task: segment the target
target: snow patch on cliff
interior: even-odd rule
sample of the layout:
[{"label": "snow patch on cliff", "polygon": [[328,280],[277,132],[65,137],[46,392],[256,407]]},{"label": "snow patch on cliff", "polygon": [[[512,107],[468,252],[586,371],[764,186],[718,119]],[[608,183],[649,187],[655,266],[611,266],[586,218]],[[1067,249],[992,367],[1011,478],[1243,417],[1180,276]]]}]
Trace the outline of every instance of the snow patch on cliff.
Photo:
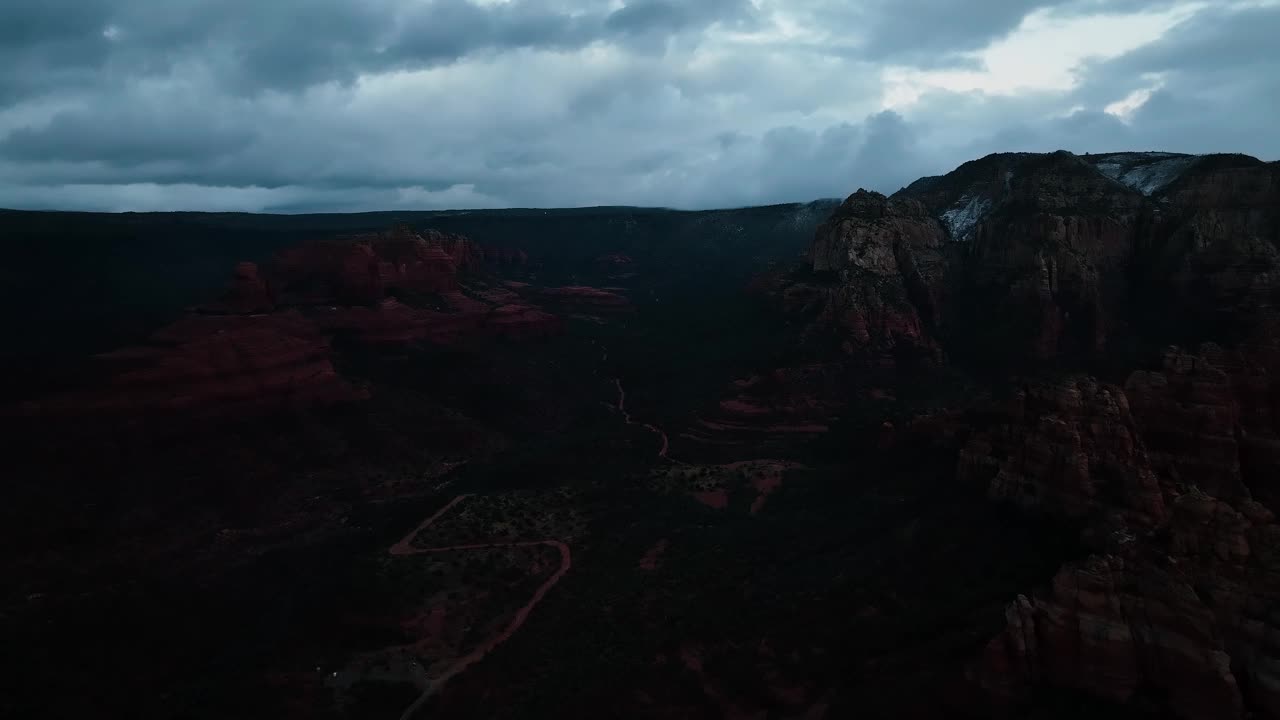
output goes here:
[{"label": "snow patch on cliff", "polygon": [[1146,195],[1152,195],[1172,183],[1196,160],[1196,156],[1182,156],[1163,153],[1136,153],[1112,156],[1096,164],[1097,169],[1106,176]]},{"label": "snow patch on cliff", "polygon": [[970,197],[961,197],[954,207],[943,213],[940,219],[948,229],[951,239],[957,241],[968,240],[976,226],[991,208],[993,203],[990,199],[978,196]]}]

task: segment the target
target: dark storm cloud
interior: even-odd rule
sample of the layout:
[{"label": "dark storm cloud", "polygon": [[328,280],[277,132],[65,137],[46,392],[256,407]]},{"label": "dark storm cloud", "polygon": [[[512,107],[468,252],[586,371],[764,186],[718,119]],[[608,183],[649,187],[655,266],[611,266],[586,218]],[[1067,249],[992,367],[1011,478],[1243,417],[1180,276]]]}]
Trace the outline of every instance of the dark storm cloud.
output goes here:
[{"label": "dark storm cloud", "polygon": [[[195,58],[235,75],[260,77],[267,87],[292,78],[321,79],[350,60],[354,49],[361,48],[385,23],[376,12],[376,3],[355,3],[327,0],[306,3],[290,0],[261,4],[244,0],[140,0],[17,0],[0,4],[0,26],[5,40],[0,46],[0,98],[37,94],[90,84],[99,86],[148,75],[165,75],[177,64]],[[268,12],[254,12],[254,8],[271,8]]]},{"label": "dark storm cloud", "polygon": [[1165,9],[1177,4],[1178,0],[865,0],[858,2],[833,2],[797,3],[796,13],[814,27],[831,34],[824,43],[825,51],[844,57],[927,68],[975,69],[981,67],[981,62],[973,53],[1012,33],[1035,11],[1047,11],[1053,18],[1066,19],[1103,13],[1116,14]]},{"label": "dark storm cloud", "polygon": [[753,8],[749,0],[633,0],[610,14],[605,21],[606,30],[627,34],[634,34],[654,32],[676,32],[690,28],[704,26],[712,22],[728,20],[743,20],[751,15]]},{"label": "dark storm cloud", "polygon": [[1168,6],[1173,0],[967,0],[866,0],[862,2],[835,2],[813,3],[803,12],[815,26],[859,40],[851,45],[837,45],[838,52],[878,61],[905,62],[924,67],[946,66],[959,67],[970,66],[974,61],[961,54],[980,49],[1012,32],[1034,11],[1044,9],[1066,17],[1099,12],[1126,12]]},{"label": "dark storm cloud", "polygon": [[1192,152],[1236,151],[1264,155],[1268,160],[1280,154],[1280,137],[1274,132],[1275,120],[1280,111],[1280,54],[1275,52],[1275,38],[1280,37],[1280,6],[1206,9],[1173,27],[1160,41],[1090,67],[1078,97],[1088,101],[1103,99],[1115,100],[1136,89],[1153,88],[1149,99],[1134,111],[1124,134],[1107,127],[1110,136],[1155,147]]},{"label": "dark storm cloud", "polygon": [[741,21],[752,7],[747,0],[633,0],[612,13],[600,2],[555,3],[549,0],[514,0],[498,4],[480,4],[469,0],[185,0],[13,0],[0,6],[1,56],[9,70],[0,70],[0,98],[14,98],[51,89],[34,78],[58,72],[78,72],[81,80],[108,82],[120,76],[167,74],[186,59],[205,63],[232,88],[248,93],[266,89],[291,91],[327,81],[349,82],[360,74],[416,68],[451,62],[477,52],[528,48],[573,49],[623,34],[667,35],[700,29],[720,20]]},{"label": "dark storm cloud", "polygon": [[841,123],[816,130],[790,126],[771,128],[758,137],[727,133],[707,139],[706,147],[719,152],[714,166],[689,178],[675,174],[685,196],[701,200],[689,206],[737,206],[806,201],[818,198],[844,196],[860,186],[892,192],[925,173],[931,166],[918,150],[915,129],[897,113],[886,111],[862,119],[856,123]]},{"label": "dark storm cloud", "polygon": [[1280,64],[1280,55],[1276,51],[1280,30],[1280,5],[1236,9],[1211,7],[1184,21],[1170,31],[1161,41],[1135,50],[1115,60],[1105,63],[1106,70],[1113,72],[1144,72],[1169,70],[1211,75],[1223,71],[1236,74],[1252,71],[1270,71]]},{"label": "dark storm cloud", "polygon": [[391,41],[385,49],[373,52],[365,61],[366,69],[411,68],[425,64],[448,62],[484,49],[506,49],[526,47],[565,49],[579,48],[601,37],[603,18],[597,11],[578,16],[546,7],[545,3],[517,2],[491,6],[480,6],[466,0],[437,0],[431,3],[413,7],[391,33]]},{"label": "dark storm cloud", "polygon": [[0,12],[0,46],[10,48],[31,44],[57,45],[80,40],[100,33],[108,23],[111,15],[110,3],[105,0],[7,0]]},{"label": "dark storm cloud", "polygon": [[251,127],[209,121],[193,112],[131,112],[126,109],[112,109],[105,112],[70,112],[57,115],[43,129],[21,128],[0,141],[0,157],[25,162],[72,162],[97,161],[110,166],[128,168],[159,161],[172,161],[177,163],[202,162],[221,157],[248,147],[256,137],[256,131]]},{"label": "dark storm cloud", "polygon": [[[632,204],[702,207],[801,200],[846,194],[859,186],[892,191],[921,175],[941,173],[970,158],[996,150],[1237,150],[1272,158],[1280,153],[1280,139],[1271,128],[1280,109],[1280,62],[1269,44],[1280,32],[1280,6],[1207,5],[1153,42],[1117,56],[1082,63],[1074,87],[1035,85],[1013,91],[924,89],[918,100],[887,104],[887,70],[988,73],[981,50],[1023,29],[1030,15],[1040,26],[1111,14],[1168,9],[1176,0],[565,0],[0,0],[0,206],[46,207],[288,210]],[[1142,90],[1150,91],[1124,113],[1105,112],[1114,103]]]},{"label": "dark storm cloud", "polygon": [[868,3],[850,3],[828,11],[828,20],[865,33],[862,52],[873,58],[900,61],[927,61],[959,52],[979,49],[1016,28],[1030,11],[1049,3],[1044,0],[989,0],[982,2],[958,2],[954,0],[876,0]]},{"label": "dark storm cloud", "polygon": [[[1050,151],[1061,148],[1083,153],[1125,150],[1163,150],[1192,153],[1242,152],[1270,160],[1280,156],[1280,136],[1271,129],[1280,110],[1280,57],[1271,48],[1271,40],[1280,30],[1280,6],[1205,6],[1176,25],[1157,40],[1110,59],[1086,62],[1080,70],[1078,86],[1064,93],[1040,91],[1004,96],[936,91],[928,94],[912,111],[939,170],[945,170],[971,158],[999,151]],[[1128,113],[1103,111],[1125,98],[1136,104]]]},{"label": "dark storm cloud", "polygon": [[110,43],[102,33],[110,16],[110,7],[105,0],[8,0],[0,6],[0,106],[27,95],[48,91],[51,87],[86,81],[83,70],[104,64],[110,51]]},{"label": "dark storm cloud", "polygon": [[1115,115],[1095,110],[1079,110],[1062,117],[1010,122],[993,133],[976,138],[951,156],[953,167],[964,160],[982,156],[994,152],[1026,151],[1031,152],[1048,152],[1059,149],[1067,149],[1078,153],[1123,150],[1156,150],[1164,147],[1148,146],[1145,140]]}]

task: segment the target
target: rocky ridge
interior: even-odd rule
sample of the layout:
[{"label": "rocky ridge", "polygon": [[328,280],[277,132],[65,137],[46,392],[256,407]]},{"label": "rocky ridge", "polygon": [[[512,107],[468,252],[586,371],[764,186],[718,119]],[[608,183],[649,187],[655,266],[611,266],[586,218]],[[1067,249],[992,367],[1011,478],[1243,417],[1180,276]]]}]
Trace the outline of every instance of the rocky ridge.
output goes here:
[{"label": "rocky ridge", "polygon": [[488,274],[487,266],[511,267],[526,258],[517,251],[487,252],[466,237],[430,230],[420,233],[401,225],[380,233],[311,241],[281,251],[265,270],[248,261],[236,265],[228,291],[218,300],[192,308],[184,318],[154,333],[144,344],[99,355],[97,364],[106,377],[105,383],[27,402],[16,411],[28,417],[90,417],[128,415],[140,422],[238,416],[345,403],[368,397],[335,370],[333,342],[337,338],[364,346],[428,344],[442,347],[494,339],[522,341],[551,337],[564,332],[563,318],[533,303],[547,302],[583,312],[626,312],[630,302],[621,294],[589,287],[542,288],[516,283],[504,287]]},{"label": "rocky ridge", "polygon": [[[807,260],[812,277],[794,282],[786,292],[821,297],[817,323],[851,331],[843,335],[857,352],[886,358],[904,347],[929,356],[941,345],[951,352],[980,352],[991,346],[1013,349],[1013,357],[1035,361],[1104,356],[1138,332],[1161,336],[1181,330],[1202,336],[1227,326],[1237,339],[1256,329],[1276,293],[1280,255],[1275,242],[1280,220],[1280,167],[1241,156],[1155,157],[1122,167],[1131,172],[1178,161],[1149,195],[1112,178],[1116,155],[1079,157],[1060,151],[1049,155],[1002,154],[967,163],[946,176],[922,179],[890,197],[862,190],[849,197],[818,231]],[[1176,326],[1168,319],[1171,311],[1184,314]]]},{"label": "rocky ridge", "polygon": [[[1135,153],[1082,156],[1061,153],[993,155],[964,165],[946,176],[922,179],[890,197],[859,189],[817,231],[805,270],[771,286],[767,292],[804,327],[804,341],[857,374],[871,368],[902,370],[931,364],[988,365],[983,371],[1008,378],[1021,367],[1040,379],[1006,381],[1008,400],[915,419],[905,433],[955,453],[957,481],[1025,511],[1062,517],[1079,527],[1087,557],[1067,563],[1045,587],[1017,597],[1006,609],[1006,627],[967,668],[967,679],[994,705],[1021,704],[1048,687],[1075,691],[1120,703],[1144,702],[1183,718],[1278,716],[1280,681],[1280,528],[1275,519],[1277,361],[1274,304],[1280,289],[1280,165],[1243,157]],[[1170,346],[1117,383],[1061,369],[1134,366],[1162,342],[1202,342],[1194,352]]]}]

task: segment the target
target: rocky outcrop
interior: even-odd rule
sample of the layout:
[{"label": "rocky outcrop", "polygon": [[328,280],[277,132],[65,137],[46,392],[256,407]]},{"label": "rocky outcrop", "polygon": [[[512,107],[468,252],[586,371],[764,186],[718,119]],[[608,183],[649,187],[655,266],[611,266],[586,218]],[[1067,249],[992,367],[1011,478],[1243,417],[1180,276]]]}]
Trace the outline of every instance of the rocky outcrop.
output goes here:
[{"label": "rocky outcrop", "polygon": [[844,352],[874,364],[891,366],[908,359],[938,360],[940,355],[931,330],[938,321],[942,263],[940,249],[945,237],[942,226],[920,202],[910,199],[892,199],[861,189],[842,204],[818,230],[808,258],[815,273],[835,275],[837,281],[818,284],[801,283],[783,292],[789,306],[820,307],[815,324],[822,331],[836,331],[844,340]]},{"label": "rocky outcrop", "polygon": [[1228,375],[1203,358],[1184,353],[1175,348],[1165,353],[1160,370],[1134,372],[1127,381],[1126,388],[1156,469],[1173,484],[1195,486],[1214,496],[1229,500],[1250,498],[1240,470],[1240,448],[1235,434],[1239,423],[1239,411]]},{"label": "rocky outcrop", "polygon": [[[136,417],[141,423],[159,419],[234,418],[288,409],[306,409],[359,399],[365,396],[337,374],[332,360],[331,339],[367,347],[424,343],[445,346],[495,339],[526,340],[555,336],[564,330],[560,318],[528,303],[512,290],[478,281],[476,290],[463,291],[462,277],[483,271],[486,253],[465,237],[430,230],[420,233],[399,226],[383,233],[309,242],[281,251],[265,271],[251,262],[236,265],[230,290],[219,300],[195,307],[190,315],[155,333],[144,345],[122,349],[99,357],[105,383],[85,390],[49,397],[19,408],[23,415],[47,417]],[[601,310],[627,309],[630,303],[620,295],[586,286],[547,290],[547,296]],[[540,290],[522,285],[534,297]]]},{"label": "rocky outcrop", "polygon": [[1141,694],[1183,718],[1242,718],[1247,709],[1270,716],[1280,710],[1280,614],[1280,528],[1271,509],[1252,499],[1241,466],[1242,417],[1232,376],[1205,358],[1172,348],[1158,368],[1132,373],[1123,390],[1084,377],[1021,388],[989,428],[972,432],[960,453],[959,475],[985,486],[992,498],[1077,520],[1092,557],[1065,565],[1046,589],[1016,599],[1006,610],[1007,627],[972,665],[968,677],[999,702],[1017,702],[1043,687],[1065,688],[1124,703]]},{"label": "rocky outcrop", "polygon": [[1017,390],[1001,421],[986,431],[974,433],[960,454],[959,479],[985,487],[992,500],[1012,502],[1018,506],[1102,525],[1147,528],[1155,527],[1166,518],[1163,494],[1144,445],[1137,432],[1126,395],[1120,388],[1099,383],[1090,378],[1076,378],[1057,383],[1030,385]]},{"label": "rocky outcrop", "polygon": [[336,300],[344,304],[376,305],[388,294],[435,294],[457,291],[459,271],[479,267],[483,254],[469,239],[434,231],[419,234],[406,228],[397,228],[387,232],[306,243],[278,254],[273,267],[282,291],[291,294],[294,300],[317,302]]},{"label": "rocky outcrop", "polygon": [[112,371],[108,385],[69,393],[26,404],[22,411],[36,416],[116,417],[129,422],[144,423],[169,418],[191,419],[225,417],[310,408],[355,400],[364,396],[338,375],[332,363],[330,348],[314,324],[295,311],[260,315],[191,315],[155,333],[146,344],[105,354],[99,360]]},{"label": "rocky outcrop", "polygon": [[1279,589],[1277,555],[1280,530],[1269,511],[1247,500],[1238,508],[1196,491],[1176,497],[1168,524],[1159,535],[1119,537],[1111,552],[1066,565],[1043,592],[1019,598],[1007,608],[1007,629],[991,641],[970,677],[1002,701],[1017,700],[1039,686],[1065,687],[1123,703],[1140,694],[1156,697],[1178,718],[1241,718],[1248,707],[1268,717],[1279,711],[1280,629],[1272,613]]},{"label": "rocky outcrop", "polygon": [[1189,157],[1164,154],[1136,154],[1081,157],[1061,152],[1046,154],[998,154],[971,162],[942,177],[923,178],[888,198],[859,190],[819,228],[809,253],[810,270],[836,277],[825,285],[802,279],[793,282],[826,291],[827,321],[856,349],[869,347],[871,359],[887,357],[886,346],[943,347],[950,355],[989,356],[994,347],[1009,360],[1101,357],[1138,334],[1175,336],[1190,331],[1238,340],[1246,338],[1264,321],[1280,327],[1271,308],[1280,290],[1280,172],[1275,165],[1240,156]]},{"label": "rocky outcrop", "polygon": [[553,336],[563,332],[563,325],[560,319],[556,316],[536,308],[524,305],[510,304],[494,308],[486,317],[484,327],[497,337],[513,340],[524,340],[539,339]]},{"label": "rocky outcrop", "polygon": [[1276,359],[1270,348],[1249,342],[1232,351],[1213,343],[1204,343],[1194,354],[1174,347],[1164,352],[1160,369],[1137,371],[1130,376],[1125,386],[1158,470],[1175,483],[1195,486],[1215,496],[1230,500],[1257,499],[1274,511],[1280,507],[1280,439],[1276,424],[1280,388],[1275,381]]},{"label": "rocky outcrop", "polygon": [[343,303],[370,304],[378,302],[386,294],[377,268],[378,260],[371,245],[364,243],[342,243],[330,241],[313,241],[282,251],[276,255],[273,265],[280,292],[288,302],[301,304],[339,301]]},{"label": "rocky outcrop", "polygon": [[465,273],[479,270],[486,262],[486,251],[467,237],[450,233],[446,233],[432,229],[422,232],[421,237],[430,245],[437,245],[448,255],[457,271]]},{"label": "rocky outcrop", "polygon": [[448,345],[489,338],[520,340],[543,338],[559,334],[564,327],[558,317],[520,298],[522,293],[537,301],[556,302],[569,307],[584,306],[599,311],[631,308],[625,297],[591,287],[542,289],[519,283],[495,287],[483,281],[463,287],[463,279],[482,272],[487,264],[525,263],[528,257],[520,250],[481,248],[467,238],[433,230],[417,232],[401,226],[387,232],[308,243],[278,254],[274,268],[291,301],[306,305],[324,330],[367,345],[427,344]]},{"label": "rocky outcrop", "polygon": [[920,180],[893,197],[918,200],[947,229],[947,293],[955,301],[947,305],[948,341],[969,347],[1006,346],[1017,355],[1046,360],[1066,354],[1092,354],[1104,351],[1109,338],[1124,331],[1123,319],[1115,311],[1127,299],[1126,269],[1136,247],[1150,230],[1150,209],[1140,193],[1117,184],[1081,158],[1062,152],[1048,154],[998,154],[967,163],[946,176]]},{"label": "rocky outcrop", "polygon": [[262,277],[258,265],[251,262],[241,262],[235,267],[231,286],[227,292],[220,300],[197,307],[197,312],[213,314],[252,314],[271,312],[275,307],[275,297],[269,285]]},{"label": "rocky outcrop", "polygon": [[[1067,689],[1122,703],[1138,700],[1181,718],[1280,716],[1280,526],[1273,521],[1280,499],[1279,392],[1273,378],[1280,367],[1280,165],[1243,157],[1135,153],[1080,157],[1061,153],[993,155],[964,165],[945,176],[922,179],[889,198],[859,190],[817,231],[805,271],[761,278],[755,285],[815,337],[845,351],[821,356],[865,368],[902,367],[901,348],[929,349],[995,377],[1008,376],[1010,366],[1092,363],[1116,372],[1153,347],[1176,341],[1215,339],[1192,352],[1170,347],[1152,366],[1129,373],[1122,386],[1079,375],[1013,385],[1008,402],[978,411],[932,413],[906,425],[912,441],[956,450],[958,478],[1003,503],[1065,519],[1078,527],[1086,557],[1065,564],[1046,587],[1019,597],[1007,608],[1005,628],[969,667],[968,678],[998,703],[1025,701],[1044,688]],[[900,426],[885,422],[875,436],[877,448],[901,447]]]},{"label": "rocky outcrop", "polygon": [[1142,259],[1151,269],[1147,292],[1163,298],[1163,309],[1176,327],[1189,328],[1198,335],[1229,343],[1266,341],[1258,332],[1265,329],[1272,338],[1277,325],[1275,302],[1280,293],[1280,167],[1243,156],[1212,156],[1199,159],[1156,198],[1161,211],[1158,242]]},{"label": "rocky outcrop", "polygon": [[1244,703],[1211,614],[1185,580],[1169,570],[1148,565],[1127,565],[1123,557],[1097,556],[1061,569],[1044,595],[1032,599],[1022,595],[1006,610],[1007,630],[987,646],[976,680],[1002,700],[1017,699],[1039,684],[1071,689],[1121,703],[1130,701],[1141,688],[1161,691],[1182,718],[1240,717]]}]

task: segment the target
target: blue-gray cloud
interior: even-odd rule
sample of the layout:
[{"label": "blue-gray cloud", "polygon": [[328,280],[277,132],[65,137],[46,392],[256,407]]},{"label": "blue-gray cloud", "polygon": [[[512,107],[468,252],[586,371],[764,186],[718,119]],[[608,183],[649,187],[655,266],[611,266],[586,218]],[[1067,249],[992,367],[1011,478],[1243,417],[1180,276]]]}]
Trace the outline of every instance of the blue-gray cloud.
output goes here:
[{"label": "blue-gray cloud", "polygon": [[[1177,0],[632,0],[619,4],[606,0],[273,0],[8,0],[0,5],[0,206],[127,208],[372,209],[377,207],[626,204],[708,207],[840,196],[859,186],[888,190],[989,151],[1154,149],[1247,152],[1272,159],[1280,154],[1280,140],[1271,128],[1280,109],[1280,60],[1269,48],[1280,31],[1280,5],[1236,2],[1203,7],[1157,40],[1116,57],[1084,62],[1071,90],[1036,89],[1011,94],[928,90],[915,102],[884,111],[886,68],[982,71],[980,50],[1016,32],[1033,12],[1045,22],[1176,7]],[[1122,118],[1104,110],[1138,89],[1150,95]]]}]

